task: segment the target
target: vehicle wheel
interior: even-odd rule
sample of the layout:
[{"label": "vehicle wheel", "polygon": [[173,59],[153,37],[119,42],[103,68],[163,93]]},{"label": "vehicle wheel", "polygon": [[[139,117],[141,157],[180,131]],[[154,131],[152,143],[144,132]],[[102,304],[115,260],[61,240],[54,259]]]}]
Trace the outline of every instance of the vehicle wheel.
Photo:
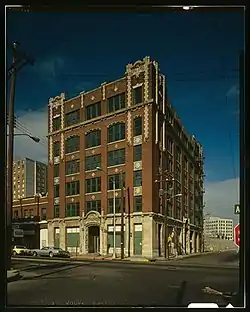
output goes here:
[{"label": "vehicle wheel", "polygon": [[33,252],[33,256],[36,257],[37,255],[37,253],[35,252]]},{"label": "vehicle wheel", "polygon": [[49,254],[49,257],[53,258],[51,257],[53,257],[53,253],[51,251]]},{"label": "vehicle wheel", "polygon": [[13,253],[13,256],[16,256],[17,254],[17,252],[15,250]]}]

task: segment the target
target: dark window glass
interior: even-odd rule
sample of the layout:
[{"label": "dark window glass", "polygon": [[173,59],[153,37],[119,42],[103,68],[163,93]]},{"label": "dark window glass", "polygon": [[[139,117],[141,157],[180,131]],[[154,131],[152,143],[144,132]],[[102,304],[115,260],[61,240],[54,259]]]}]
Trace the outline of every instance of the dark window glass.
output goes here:
[{"label": "dark window glass", "polygon": [[123,93],[112,97],[108,99],[108,113],[109,113],[125,108],[125,93]]},{"label": "dark window glass", "polygon": [[139,104],[143,102],[142,86],[138,87],[133,89],[133,94],[134,104]]},{"label": "dark window glass", "polygon": [[[113,214],[114,210],[114,199],[112,198],[108,198],[108,214]],[[115,198],[115,213],[120,213],[121,211],[121,198]]]},{"label": "dark window glass", "polygon": [[125,139],[125,123],[119,123],[111,125],[108,129],[108,142],[112,142]]},{"label": "dark window glass", "polygon": [[55,117],[57,118],[53,118],[53,131],[57,131],[58,130],[61,128],[61,117]]},{"label": "dark window glass", "polygon": [[86,171],[91,170],[95,170],[97,167],[101,167],[101,155],[95,155],[91,156],[87,156],[85,159],[85,169]]},{"label": "dark window glass", "polygon": [[71,217],[80,216],[80,203],[78,202],[74,203],[67,203],[66,207],[65,216],[67,217]]},{"label": "dark window glass", "polygon": [[142,196],[135,196],[134,199],[134,209],[133,207],[134,212],[141,212],[142,210]]},{"label": "dark window glass", "polygon": [[[121,183],[120,178],[121,180],[121,174],[115,174],[113,175],[109,175],[108,178],[108,190],[112,190],[113,188],[113,184],[115,181],[115,188],[117,189],[121,189]],[[122,173],[123,185],[124,187],[125,185],[125,173]]]},{"label": "dark window glass", "polygon": [[95,177],[97,178],[86,179],[85,184],[86,182],[86,193],[98,192],[101,191],[101,177]]},{"label": "dark window glass", "polygon": [[134,161],[138,161],[142,160],[142,145],[136,145],[138,146],[134,146],[133,153],[133,159]]},{"label": "dark window glass", "polygon": [[60,191],[59,193],[60,187],[60,186],[61,185],[58,184],[54,185],[54,198],[58,198],[60,195]]},{"label": "dark window glass", "polygon": [[86,120],[88,120],[96,117],[101,116],[101,102],[97,102],[99,103],[96,103],[86,106],[85,111],[85,116]]},{"label": "dark window glass", "polygon": [[142,118],[143,117],[139,116],[135,118],[134,119],[134,136],[142,135]]},{"label": "dark window glass", "polygon": [[65,153],[71,153],[77,151],[81,150],[80,149],[80,137],[78,136],[74,136],[67,138],[65,142]]},{"label": "dark window glass", "polygon": [[59,164],[54,164],[54,177],[59,177],[60,175],[60,168]]},{"label": "dark window glass", "polygon": [[91,211],[96,211],[100,213],[101,213],[101,201],[99,200],[93,200],[91,201],[87,201],[86,204],[86,213],[90,212]]},{"label": "dark window glass", "polygon": [[123,164],[125,164],[125,148],[122,149],[110,151],[108,153],[108,166],[113,166]]},{"label": "dark window glass", "polygon": [[67,182],[66,185],[66,196],[75,195],[76,195],[80,194],[80,182],[78,181],[73,181],[71,182]]},{"label": "dark window glass", "polygon": [[54,157],[61,155],[60,154],[60,141],[55,141],[53,144],[53,151]]},{"label": "dark window glass", "polygon": [[41,218],[42,220],[46,220],[46,208],[42,208],[41,211]]},{"label": "dark window glass", "polygon": [[80,164],[79,159],[74,159],[76,160],[67,161],[66,164],[66,175],[77,173],[81,172],[80,171]]},{"label": "dark window glass", "polygon": [[141,186],[142,186],[142,172],[141,170],[139,171],[135,171],[134,174],[134,187]]},{"label": "dark window glass", "polygon": [[54,218],[58,218],[60,215],[60,205],[54,205]]},{"label": "dark window glass", "polygon": [[97,129],[97,130],[92,131],[87,134],[86,137],[86,148],[89,148],[101,145],[101,130]]},{"label": "dark window glass", "polygon": [[80,109],[66,114],[65,115],[65,125],[66,127],[80,122]]}]

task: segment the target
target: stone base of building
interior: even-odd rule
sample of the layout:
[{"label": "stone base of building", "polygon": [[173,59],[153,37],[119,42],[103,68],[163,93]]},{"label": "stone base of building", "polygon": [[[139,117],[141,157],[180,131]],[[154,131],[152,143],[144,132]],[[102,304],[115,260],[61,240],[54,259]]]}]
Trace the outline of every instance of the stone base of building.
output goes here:
[{"label": "stone base of building", "polygon": [[[188,231],[185,230],[182,221],[169,218],[168,217],[166,231],[165,235],[164,216],[153,213],[134,213],[129,216],[124,214],[124,252],[126,257],[139,256],[151,259],[163,256],[165,251],[164,246],[166,242],[168,252],[180,254],[183,253],[191,253],[200,252],[201,232],[194,226],[190,226]],[[113,215],[101,215],[95,211],[91,211],[83,217],[79,217],[48,220],[48,246],[56,246],[69,251],[74,255],[84,255],[89,254],[105,256],[113,255],[114,241],[114,219]],[[115,230],[116,234],[115,249],[116,256],[119,257],[121,253],[121,214],[117,214],[115,220]]]}]

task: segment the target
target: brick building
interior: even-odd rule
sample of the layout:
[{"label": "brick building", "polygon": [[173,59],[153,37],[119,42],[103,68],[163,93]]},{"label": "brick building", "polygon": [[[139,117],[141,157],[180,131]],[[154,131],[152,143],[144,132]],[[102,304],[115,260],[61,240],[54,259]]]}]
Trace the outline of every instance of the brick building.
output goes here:
[{"label": "brick building", "polygon": [[[156,182],[159,170],[171,172],[175,179],[172,186],[173,194],[182,193],[182,197],[177,197],[167,201],[167,215],[168,233],[174,233],[175,243],[185,244],[187,252],[194,252],[201,249],[203,209],[203,156],[201,146],[194,137],[187,134],[167,97],[165,76],[161,73],[157,62],[152,62],[148,56],[141,61],[127,65],[124,77],[112,82],[104,83],[94,90],[83,92],[74,98],[66,99],[64,93],[49,100],[48,111],[49,161],[48,172],[48,204],[47,215],[49,244],[84,254],[91,253],[98,253],[105,255],[112,252],[113,244],[113,198],[112,181],[115,181],[116,225],[116,247],[120,247],[121,221],[121,189],[119,179],[121,172],[124,179],[125,192],[125,255],[141,255],[147,257],[156,257],[162,254],[164,235],[163,227],[164,213],[159,195],[160,185]],[[121,248],[116,248],[118,255]],[[98,166],[103,170],[95,170]]]}]

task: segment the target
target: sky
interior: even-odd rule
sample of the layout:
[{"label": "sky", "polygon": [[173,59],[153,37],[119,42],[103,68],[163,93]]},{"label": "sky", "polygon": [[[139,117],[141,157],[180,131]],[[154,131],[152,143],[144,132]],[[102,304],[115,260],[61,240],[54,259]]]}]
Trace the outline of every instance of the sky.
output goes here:
[{"label": "sky", "polygon": [[[203,146],[205,157],[205,198],[206,212],[216,216],[237,219],[233,212],[233,207],[239,200],[239,74],[238,63],[239,53],[244,47],[244,12],[237,11],[213,12],[204,10],[204,12],[187,11],[173,12],[129,12],[41,13],[8,12],[6,22],[7,45],[15,40],[21,43],[20,48],[35,59],[34,66],[27,65],[18,72],[15,102],[15,114],[17,118],[17,132],[28,132],[42,139],[38,145],[27,137],[15,137],[15,158],[27,157],[47,162],[47,111],[48,99],[65,91],[68,98],[96,87],[105,81],[115,80],[124,75],[126,65],[147,56],[159,62],[160,70],[167,78],[167,94],[189,134],[196,136]],[[7,49],[7,67],[11,60],[10,49]]]}]

